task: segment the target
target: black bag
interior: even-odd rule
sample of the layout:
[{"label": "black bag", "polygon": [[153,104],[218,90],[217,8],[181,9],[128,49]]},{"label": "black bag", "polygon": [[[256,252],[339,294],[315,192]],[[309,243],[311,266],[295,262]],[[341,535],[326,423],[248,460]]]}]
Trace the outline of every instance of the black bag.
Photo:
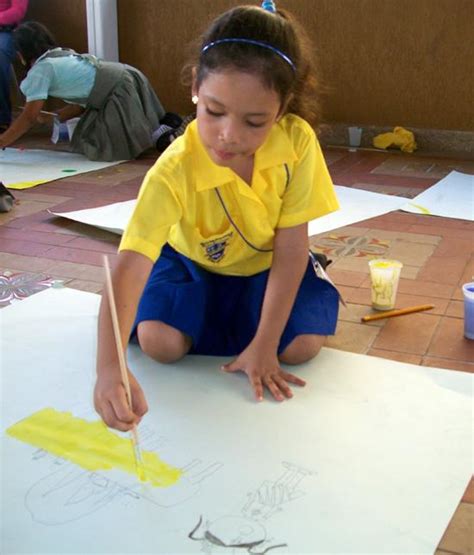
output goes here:
[{"label": "black bag", "polygon": [[1,182],[0,184],[0,213],[5,212],[9,212],[13,207],[15,199],[13,195]]}]

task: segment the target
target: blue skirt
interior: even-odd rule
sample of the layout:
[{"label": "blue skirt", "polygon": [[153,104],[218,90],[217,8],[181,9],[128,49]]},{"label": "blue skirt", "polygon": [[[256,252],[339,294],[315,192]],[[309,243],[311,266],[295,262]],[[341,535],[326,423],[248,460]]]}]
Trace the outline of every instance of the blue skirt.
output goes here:
[{"label": "blue skirt", "polygon": [[[222,356],[235,356],[241,353],[254,337],[259,321],[269,270],[250,276],[227,276],[207,271],[188,258],[178,253],[170,245],[165,245],[160,256],[154,266],[141,298],[132,332],[132,338],[136,338],[136,326],[143,321],[161,321],[179,330],[193,339],[190,354]],[[282,352],[296,336],[303,334],[331,335],[335,332],[338,314],[339,294],[332,285],[316,276],[310,259],[288,321],[281,338],[278,353]]]}]

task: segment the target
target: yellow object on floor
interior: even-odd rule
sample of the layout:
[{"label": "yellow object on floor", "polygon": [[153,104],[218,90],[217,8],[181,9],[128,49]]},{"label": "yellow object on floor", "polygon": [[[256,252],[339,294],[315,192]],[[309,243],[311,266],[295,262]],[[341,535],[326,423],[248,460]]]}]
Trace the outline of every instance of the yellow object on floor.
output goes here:
[{"label": "yellow object on floor", "polygon": [[[45,408],[20,421],[7,429],[6,433],[10,436],[74,463],[87,470],[108,470],[115,468],[131,474],[136,474],[135,461],[131,444],[128,438],[120,437],[106,427],[102,421],[90,422],[74,416],[67,412],[60,412],[52,408]],[[154,452],[144,451],[143,456],[146,473],[146,479],[153,487],[169,487],[179,480],[183,471],[164,462]]]},{"label": "yellow object on floor", "polygon": [[373,145],[377,148],[385,149],[391,146],[397,146],[404,152],[412,153],[417,147],[414,134],[410,131],[400,126],[394,128],[393,132],[389,132],[380,134],[373,138]]}]

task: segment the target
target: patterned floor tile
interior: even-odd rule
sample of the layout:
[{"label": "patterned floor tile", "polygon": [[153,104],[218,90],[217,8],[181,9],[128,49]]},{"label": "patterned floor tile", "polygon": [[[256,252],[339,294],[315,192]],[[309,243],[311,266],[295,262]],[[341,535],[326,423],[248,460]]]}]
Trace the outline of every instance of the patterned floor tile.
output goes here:
[{"label": "patterned floor tile", "polygon": [[402,240],[392,242],[384,258],[390,258],[398,260],[404,264],[404,266],[414,266],[420,268],[424,266],[435,250],[435,246],[436,245],[402,241]]},{"label": "patterned floor tile", "polygon": [[52,286],[56,282],[51,277],[40,274],[36,274],[20,272],[15,273],[8,271],[0,272],[0,307],[5,306],[16,300],[21,300]]},{"label": "patterned floor tile", "polygon": [[383,257],[391,245],[389,242],[370,237],[360,236],[355,237],[350,235],[332,233],[321,237],[311,243],[315,246],[329,257],[375,257]]},{"label": "patterned floor tile", "polygon": [[442,241],[442,237],[426,234],[405,232],[401,230],[385,230],[373,229],[367,231],[364,235],[367,237],[375,237],[381,240],[385,240],[391,243],[397,242],[404,243],[411,243],[431,245],[437,246]]}]

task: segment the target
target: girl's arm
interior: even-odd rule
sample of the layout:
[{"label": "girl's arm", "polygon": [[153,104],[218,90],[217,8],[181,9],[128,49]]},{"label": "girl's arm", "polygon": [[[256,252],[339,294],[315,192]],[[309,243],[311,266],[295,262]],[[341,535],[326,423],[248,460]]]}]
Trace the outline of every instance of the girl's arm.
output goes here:
[{"label": "girl's arm", "polygon": [[26,103],[23,111],[7,130],[2,134],[0,136],[0,148],[4,148],[8,146],[25,134],[36,122],[45,102],[44,100],[35,100]]},{"label": "girl's arm", "polygon": [[303,224],[294,227],[277,229],[274,242],[274,251],[272,264],[267,284],[258,328],[254,338],[248,347],[230,364],[223,368],[228,371],[243,371],[247,373],[257,399],[262,401],[264,387],[268,388],[278,401],[293,396],[287,382],[299,385],[304,385],[304,381],[293,375],[282,371],[279,365],[277,351],[280,340],[294,303],[296,295],[308,263],[308,247],[307,224]]},{"label": "girl's arm", "polygon": [[77,104],[67,104],[66,106],[53,112],[42,112],[38,117],[38,122],[44,124],[53,124],[56,117],[61,123],[73,118],[79,116],[84,112],[85,108]]},{"label": "girl's arm", "polygon": [[59,118],[59,122],[64,122],[72,118],[80,116],[84,112],[85,108],[80,105],[76,104],[68,104],[64,107],[57,111]]},{"label": "girl's arm", "polygon": [[[147,405],[143,392],[133,375],[129,371],[129,376],[133,405],[131,411],[128,404],[119,366],[117,350],[110,313],[109,300],[106,293],[103,293],[99,314],[97,364],[97,379],[94,392],[94,400],[95,408],[108,426],[124,431],[131,429],[147,411]],[[140,297],[152,268],[153,262],[143,255],[132,251],[121,251],[118,256],[115,268],[112,274],[112,281],[123,347],[126,350]]]}]

